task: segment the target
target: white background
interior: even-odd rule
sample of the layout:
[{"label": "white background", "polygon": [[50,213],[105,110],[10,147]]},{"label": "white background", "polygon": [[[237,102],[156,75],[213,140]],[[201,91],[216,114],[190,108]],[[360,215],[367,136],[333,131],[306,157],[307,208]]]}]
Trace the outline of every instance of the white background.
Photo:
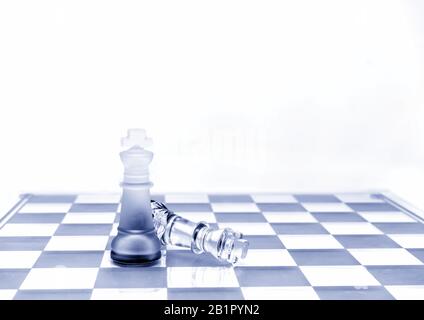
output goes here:
[{"label": "white background", "polygon": [[0,200],[23,192],[118,191],[122,168],[118,155],[120,138],[129,127],[145,127],[154,141],[155,157],[151,168],[154,191],[238,192],[253,191],[356,191],[376,189],[389,189],[423,208],[424,166],[424,5],[422,1],[365,0],[361,1],[185,1],[76,1],[0,1]]}]

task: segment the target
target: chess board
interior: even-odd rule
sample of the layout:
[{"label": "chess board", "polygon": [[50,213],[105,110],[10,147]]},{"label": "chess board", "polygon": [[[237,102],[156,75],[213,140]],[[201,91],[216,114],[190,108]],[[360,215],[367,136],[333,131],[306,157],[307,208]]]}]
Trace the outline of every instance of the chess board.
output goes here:
[{"label": "chess board", "polygon": [[175,194],[153,195],[153,199],[164,202],[170,209],[188,219],[207,222],[241,231],[250,242],[247,258],[234,266],[221,263],[208,255],[195,255],[188,250],[176,247],[163,248],[163,256],[159,264],[148,267],[118,267],[110,261],[110,243],[117,230],[120,206],[120,194],[21,195],[21,200],[0,222],[0,299],[267,299],[424,299],[424,225],[422,219],[409,209],[383,194],[352,194]]}]

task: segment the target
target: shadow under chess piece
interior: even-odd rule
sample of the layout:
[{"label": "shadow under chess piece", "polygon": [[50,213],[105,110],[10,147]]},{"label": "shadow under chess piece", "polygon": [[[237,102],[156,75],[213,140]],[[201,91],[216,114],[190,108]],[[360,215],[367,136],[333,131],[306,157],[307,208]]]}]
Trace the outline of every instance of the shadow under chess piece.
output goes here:
[{"label": "shadow under chess piece", "polygon": [[150,201],[150,189],[152,184],[149,180],[149,172],[148,167],[153,157],[153,153],[143,148],[151,145],[151,139],[147,138],[144,130],[140,129],[129,129],[127,138],[122,138],[121,144],[125,147],[131,148],[119,154],[124,165],[124,178],[121,184],[123,189],[121,207],[120,220],[118,228],[118,233],[113,240],[111,244],[111,257],[114,262],[121,265],[141,265],[152,264],[161,257],[161,243],[156,234],[152,217],[152,211]]}]

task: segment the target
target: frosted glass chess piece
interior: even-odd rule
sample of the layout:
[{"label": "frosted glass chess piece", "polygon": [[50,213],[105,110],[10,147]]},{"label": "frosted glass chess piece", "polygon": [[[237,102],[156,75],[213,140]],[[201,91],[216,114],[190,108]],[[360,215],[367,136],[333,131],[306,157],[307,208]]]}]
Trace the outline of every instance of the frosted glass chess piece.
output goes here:
[{"label": "frosted glass chess piece", "polygon": [[120,220],[118,228],[118,233],[111,243],[111,257],[113,261],[119,264],[130,265],[140,265],[153,262],[161,257],[161,243],[157,236],[153,223],[150,194],[150,189],[152,184],[149,180],[149,172],[148,167],[152,160],[153,156],[152,152],[144,149],[152,144],[151,139],[146,136],[145,130],[141,129],[129,129],[127,137],[121,139],[121,146],[130,148],[120,153],[120,157],[124,167],[124,176],[121,185],[123,189],[122,196]]},{"label": "frosted glass chess piece", "polygon": [[213,228],[204,222],[192,222],[177,215],[166,207],[163,203],[152,200],[151,204],[153,212],[153,219],[157,234],[163,245],[172,245],[190,248],[195,254],[209,253],[222,262],[236,263],[238,260],[246,257],[249,244],[247,240],[242,239],[242,234],[229,228],[221,229]]}]

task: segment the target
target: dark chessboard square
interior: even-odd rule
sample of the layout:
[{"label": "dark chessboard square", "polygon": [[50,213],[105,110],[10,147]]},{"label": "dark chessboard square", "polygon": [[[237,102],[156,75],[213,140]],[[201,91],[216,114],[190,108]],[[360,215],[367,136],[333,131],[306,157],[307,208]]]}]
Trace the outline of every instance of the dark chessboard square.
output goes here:
[{"label": "dark chessboard square", "polygon": [[169,300],[242,300],[243,296],[240,288],[169,288],[167,291]]},{"label": "dark chessboard square", "polygon": [[394,300],[393,296],[382,286],[351,287],[344,287],[314,287],[314,289],[318,295],[322,300]]},{"label": "dark chessboard square", "polygon": [[360,212],[375,211],[383,211],[381,212],[388,211],[400,211],[399,209],[392,205],[388,203],[346,203],[349,207],[356,211]]},{"label": "dark chessboard square", "polygon": [[125,268],[100,268],[95,285],[95,288],[166,288],[167,284],[167,275],[166,268],[160,268],[156,267],[148,268],[134,268],[129,267]]},{"label": "dark chessboard square", "polygon": [[299,266],[306,266],[345,265],[358,265],[359,263],[348,251],[341,249],[328,250],[324,249],[318,250],[289,250],[290,254]]},{"label": "dark chessboard square", "polygon": [[189,250],[169,250],[166,255],[166,267],[198,267],[203,266],[207,267],[222,266],[229,265],[219,261],[210,254],[204,254],[198,255],[194,254]]},{"label": "dark chessboard square", "polygon": [[30,270],[31,269],[0,269],[0,289],[18,289],[26,277]]},{"label": "dark chessboard square", "polygon": [[42,214],[44,213],[31,214],[19,213],[21,214],[16,214],[7,222],[10,223],[61,223],[64,217],[65,217],[65,213],[48,213]]},{"label": "dark chessboard square", "polygon": [[56,236],[60,235],[61,236],[67,236],[90,235],[109,235],[112,228],[112,224],[61,224],[58,228],[55,233]]},{"label": "dark chessboard square", "polygon": [[336,240],[340,242],[346,249],[359,248],[400,248],[399,244],[398,244],[386,235],[335,235]]},{"label": "dark chessboard square", "polygon": [[52,237],[0,237],[0,251],[39,251],[43,250],[51,238]]},{"label": "dark chessboard square", "polygon": [[294,197],[298,200],[296,201],[307,203],[330,203],[341,202],[338,198],[333,195],[329,194],[295,194]]},{"label": "dark chessboard square", "polygon": [[245,287],[249,287],[274,286],[309,286],[309,283],[303,274],[298,267],[235,267],[235,270],[240,286]]},{"label": "dark chessboard square", "polygon": [[53,268],[59,266],[63,266],[73,268],[80,268],[99,267],[101,263],[104,253],[104,251],[44,251],[40,256],[34,266],[36,268]]},{"label": "dark chessboard square", "polygon": [[178,212],[211,212],[212,210],[211,205],[209,204],[200,204],[202,203],[196,204],[190,204],[175,203],[171,204],[167,204],[168,209]]},{"label": "dark chessboard square", "polygon": [[105,203],[101,204],[91,204],[93,203],[87,204],[82,204],[74,203],[69,211],[70,212],[116,212],[118,208],[119,204],[109,204]]},{"label": "dark chessboard square", "polygon": [[424,285],[424,266],[368,266],[367,268],[370,273],[383,285]]},{"label": "dark chessboard square", "polygon": [[249,249],[283,249],[285,248],[283,244],[280,240],[278,236],[265,236],[245,235],[243,238],[249,241]]},{"label": "dark chessboard square", "polygon": [[421,261],[424,263],[424,249],[409,249],[408,251]]},{"label": "dark chessboard square", "polygon": [[77,196],[75,195],[31,195],[31,196],[28,201],[28,203],[72,203],[76,200]]},{"label": "dark chessboard square", "polygon": [[374,223],[374,225],[384,233],[387,234],[423,234],[424,232],[424,224],[422,223],[417,222],[415,223]]},{"label": "dark chessboard square", "polygon": [[366,222],[366,220],[358,214],[353,212],[312,212],[311,214],[320,222]]},{"label": "dark chessboard square", "polygon": [[321,224],[317,223],[271,223],[271,225],[274,230],[277,234],[327,234],[329,233]]},{"label": "dark chessboard square", "polygon": [[249,202],[253,202],[253,200],[250,195],[242,194],[221,195],[218,194],[213,194],[209,195],[209,201],[213,203],[230,203]]},{"label": "dark chessboard square", "polygon": [[78,289],[69,289],[65,290],[64,289],[60,290],[18,290],[13,300],[89,300],[91,296],[92,291],[87,289],[82,290]]},{"label": "dark chessboard square", "polygon": [[217,221],[219,223],[243,222],[267,222],[267,221],[264,216],[260,213],[214,213]]},{"label": "dark chessboard square", "polygon": [[266,212],[278,212],[280,211],[285,212],[289,212],[306,211],[306,209],[301,205],[297,203],[258,203],[257,205],[261,211]]}]

